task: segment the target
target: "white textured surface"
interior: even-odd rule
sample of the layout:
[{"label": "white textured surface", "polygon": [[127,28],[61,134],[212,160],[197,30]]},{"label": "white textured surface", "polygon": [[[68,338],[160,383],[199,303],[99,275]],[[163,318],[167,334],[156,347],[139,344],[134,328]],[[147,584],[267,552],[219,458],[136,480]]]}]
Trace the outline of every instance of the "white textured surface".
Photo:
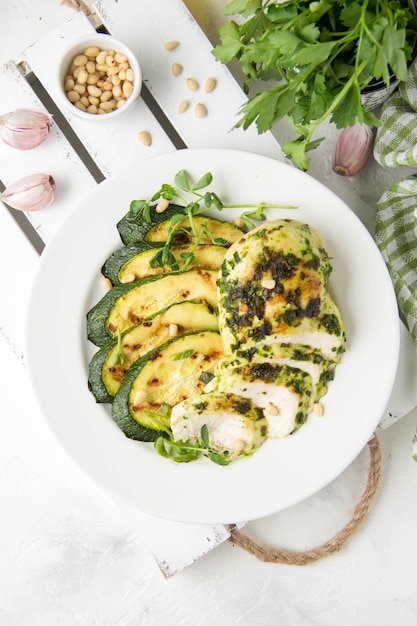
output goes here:
[{"label": "white textured surface", "polygon": [[[19,308],[12,322],[0,305],[0,376],[2,392],[0,398],[0,500],[1,504],[0,539],[0,626],[140,626],[239,624],[243,626],[393,626],[415,626],[417,611],[417,579],[415,572],[417,549],[415,522],[417,515],[417,464],[410,458],[411,444],[417,420],[416,410],[380,434],[383,454],[383,480],[369,519],[340,553],[304,568],[263,563],[227,542],[170,580],[165,580],[152,555],[142,546],[133,517],[87,479],[68,459],[52,437],[36,407],[24,367],[20,340],[10,341],[9,327],[17,330],[24,319],[24,311]],[[266,545],[305,549],[327,539],[348,520],[366,479],[367,454],[366,450],[341,477],[308,501],[272,517],[250,524],[245,531]],[[72,15],[71,10],[60,5],[59,0],[16,1],[0,0],[0,63],[19,58],[21,51]],[[25,295],[36,267],[36,255],[28,248],[16,249],[17,236],[8,242],[5,234],[14,230],[7,215],[0,223],[0,276],[2,283],[2,301],[9,296],[15,278]],[[220,11],[226,0],[187,0],[209,26],[221,22]],[[342,181],[338,190],[351,196],[358,184]],[[328,168],[328,156],[322,169]]]}]

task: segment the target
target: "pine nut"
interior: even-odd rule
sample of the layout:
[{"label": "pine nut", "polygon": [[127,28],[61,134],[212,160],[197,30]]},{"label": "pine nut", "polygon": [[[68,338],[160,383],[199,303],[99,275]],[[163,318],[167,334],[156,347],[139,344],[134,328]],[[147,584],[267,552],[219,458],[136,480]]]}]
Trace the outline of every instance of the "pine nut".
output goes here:
[{"label": "pine nut", "polygon": [[89,74],[87,80],[87,84],[97,84],[99,80],[99,78],[97,74],[93,73],[94,74]]},{"label": "pine nut", "polygon": [[166,42],[164,46],[167,51],[171,51],[177,48],[179,44],[179,42],[175,40],[170,41]]},{"label": "pine nut", "polygon": [[87,81],[88,77],[88,73],[86,69],[82,69],[78,74],[77,79],[78,83],[83,84],[85,84]]},{"label": "pine nut", "polygon": [[101,65],[105,63],[105,58],[106,60],[107,53],[105,50],[101,50],[96,56],[96,64]]},{"label": "pine nut", "polygon": [[78,101],[80,98],[80,94],[72,90],[67,93],[67,96],[70,102],[74,103]]},{"label": "pine nut", "polygon": [[149,132],[145,131],[140,131],[137,136],[139,142],[146,146],[150,146],[152,142],[151,136]]},{"label": "pine nut", "polygon": [[182,72],[183,68],[181,64],[177,63],[173,63],[172,66],[172,75],[176,77],[177,76],[179,76]]},{"label": "pine nut", "polygon": [[100,48],[97,46],[88,46],[84,51],[85,56],[93,58],[97,57],[100,51]]},{"label": "pine nut", "polygon": [[195,106],[195,111],[194,109],[195,115],[196,117],[201,118],[205,117],[207,114],[207,110],[204,104],[200,102]]},{"label": "pine nut", "polygon": [[73,88],[75,84],[75,82],[73,78],[72,77],[66,79],[64,87],[66,92],[71,91]]},{"label": "pine nut", "polygon": [[131,95],[133,90],[133,86],[131,82],[125,82],[123,83],[122,92],[125,98],[129,98]]},{"label": "pine nut", "polygon": [[126,69],[126,80],[130,82],[133,82],[134,78],[134,74],[132,69],[131,68],[127,68],[129,69]]},{"label": "pine nut", "polygon": [[178,109],[179,113],[183,113],[184,112],[188,109],[189,105],[189,103],[187,100],[183,100],[180,104]]},{"label": "pine nut", "polygon": [[76,108],[77,108],[82,111],[86,112],[86,107],[80,102],[82,101],[76,101],[74,104]]},{"label": "pine nut", "polygon": [[187,78],[186,80],[186,84],[188,89],[193,92],[197,90],[199,86],[196,80],[192,78]]},{"label": "pine nut", "polygon": [[270,402],[265,406],[264,412],[272,416],[277,416],[280,412],[279,408]]},{"label": "pine nut", "polygon": [[82,95],[85,93],[86,89],[85,85],[76,83],[72,89],[81,95]]},{"label": "pine nut", "polygon": [[128,273],[123,276],[120,281],[123,284],[127,284],[135,281],[135,274],[131,273]]},{"label": "pine nut", "polygon": [[209,77],[211,78],[208,78],[205,84],[205,92],[208,93],[212,92],[216,86],[217,82],[213,77]]},{"label": "pine nut", "polygon": [[178,332],[178,325],[174,323],[170,323],[168,329],[169,335],[170,337],[174,337],[177,336]]},{"label": "pine nut", "polygon": [[114,57],[117,63],[119,64],[124,62],[128,62],[128,59],[124,54],[117,52]]},{"label": "pine nut", "polygon": [[241,217],[237,217],[233,219],[233,224],[237,227],[241,229],[245,226],[244,222]]},{"label": "pine nut", "polygon": [[111,288],[112,290],[113,285],[109,278],[105,278],[103,276],[103,286],[106,291],[109,291]]},{"label": "pine nut", "polygon": [[94,61],[88,61],[86,64],[86,70],[88,73],[89,74],[93,74],[95,73],[96,65]]},{"label": "pine nut", "polygon": [[276,281],[273,279],[268,279],[266,278],[261,281],[261,285],[264,289],[271,290],[276,286]]},{"label": "pine nut", "polygon": [[105,90],[100,97],[100,101],[102,102],[105,102],[111,99],[113,96],[112,90]]},{"label": "pine nut", "polygon": [[79,66],[85,66],[88,60],[87,56],[84,54],[80,54],[75,57],[73,61],[73,64],[78,67]]},{"label": "pine nut", "polygon": [[313,404],[313,412],[319,417],[323,416],[324,411],[323,406],[321,403],[317,402]]},{"label": "pine nut", "polygon": [[102,93],[101,89],[94,85],[89,85],[87,88],[88,93],[92,96],[99,98],[102,94]]},{"label": "pine nut", "polygon": [[169,206],[169,201],[166,199],[164,198],[160,200],[156,206],[156,212],[160,214],[161,213],[165,212]]},{"label": "pine nut", "polygon": [[100,108],[105,111],[110,111],[114,110],[116,106],[116,101],[113,99],[111,99],[100,103]]},{"label": "pine nut", "polygon": [[138,408],[146,399],[146,393],[144,390],[140,390],[135,393],[133,400],[133,408]]}]

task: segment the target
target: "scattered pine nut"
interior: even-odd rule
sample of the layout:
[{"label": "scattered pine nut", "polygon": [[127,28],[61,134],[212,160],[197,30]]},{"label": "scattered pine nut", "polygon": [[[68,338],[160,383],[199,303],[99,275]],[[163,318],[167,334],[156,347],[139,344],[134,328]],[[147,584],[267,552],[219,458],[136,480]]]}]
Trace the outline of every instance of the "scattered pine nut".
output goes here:
[{"label": "scattered pine nut", "polygon": [[178,332],[178,325],[174,323],[171,323],[168,328],[169,335],[172,337],[173,337],[177,336]]},{"label": "scattered pine nut", "polygon": [[268,415],[275,416],[279,414],[279,412],[280,412],[278,407],[270,402],[268,402],[264,410]]},{"label": "scattered pine nut", "polygon": [[323,415],[324,411],[323,406],[321,403],[317,402],[313,404],[313,412],[319,417],[321,417]]},{"label": "scattered pine nut", "polygon": [[241,217],[237,217],[233,219],[233,224],[237,227],[241,229],[245,226],[244,222]]},{"label": "scattered pine nut", "polygon": [[110,291],[111,288],[112,290],[113,285],[109,278],[104,278],[103,276],[103,286],[106,291]]},{"label": "scattered pine nut", "polygon": [[189,105],[189,101],[185,100],[183,100],[179,105],[178,109],[179,113],[183,113],[184,112],[188,109]]},{"label": "scattered pine nut", "polygon": [[162,213],[166,211],[166,210],[169,206],[169,202],[167,199],[163,198],[157,203],[157,204],[155,209],[157,213]]},{"label": "scattered pine nut", "polygon": [[167,51],[171,51],[177,48],[179,44],[179,42],[175,40],[170,41],[166,42],[164,46]]},{"label": "scattered pine nut", "polygon": [[207,79],[205,85],[205,92],[208,93],[212,92],[216,86],[217,82],[213,77],[211,77]]},{"label": "scattered pine nut", "polygon": [[133,408],[137,408],[144,402],[146,398],[146,394],[144,390],[138,390],[135,395],[133,399]]},{"label": "scattered pine nut", "polygon": [[176,77],[177,76],[178,76],[182,73],[183,69],[182,65],[176,62],[172,64],[172,75]]},{"label": "scattered pine nut", "polygon": [[139,142],[146,146],[150,146],[152,143],[152,139],[150,133],[146,131],[140,131],[137,136]]},{"label": "scattered pine nut", "polygon": [[204,104],[200,102],[201,103],[197,103],[197,104],[194,111],[196,117],[201,118],[205,117],[207,114],[207,110]]},{"label": "scattered pine nut", "polygon": [[196,80],[192,78],[187,78],[186,82],[187,86],[188,89],[193,92],[197,90],[199,86]]},{"label": "scattered pine nut", "polygon": [[273,279],[268,279],[266,278],[261,281],[261,286],[265,289],[271,290],[272,289],[276,286],[276,281]]},{"label": "scattered pine nut", "polygon": [[120,281],[123,284],[127,284],[135,281],[135,274],[131,273],[128,273],[123,276]]}]

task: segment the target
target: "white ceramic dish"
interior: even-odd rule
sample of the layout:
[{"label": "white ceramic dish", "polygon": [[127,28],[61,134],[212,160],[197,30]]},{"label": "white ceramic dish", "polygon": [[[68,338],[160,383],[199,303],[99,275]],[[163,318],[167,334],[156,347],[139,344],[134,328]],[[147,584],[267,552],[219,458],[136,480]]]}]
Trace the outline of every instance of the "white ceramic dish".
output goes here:
[{"label": "white ceramic dish", "polygon": [[[360,221],[342,201],[318,182],[293,167],[259,155],[231,150],[204,149],[179,151],[151,159],[100,185],[71,216],[44,251],[30,301],[26,333],[28,366],[36,394],[48,422],[59,441],[77,463],[106,489],[144,512],[173,520],[200,523],[229,523],[263,517],[301,501],[319,490],[340,474],[353,460],[372,436],[389,398],[396,372],[399,344],[399,324],[396,301],[390,278],[376,245]],[[132,199],[149,198],[164,182],[171,183],[179,169],[186,169],[194,180],[210,170],[215,177],[211,188],[226,202],[272,202],[298,205],[298,210],[270,210],[268,218],[289,217],[308,222],[319,230],[332,260],[331,290],[340,308],[347,327],[347,350],[324,399],[324,417],[310,416],[307,423],[292,437],[267,441],[253,457],[220,467],[203,458],[190,464],[175,464],[157,455],[150,444],[128,440],[112,421],[108,405],[97,405],[87,387],[87,363],[95,349],[86,339],[85,315],[103,293],[100,268],[108,255],[122,245],[115,225],[128,209]],[[237,209],[220,214],[225,220],[241,213]]]},{"label": "white ceramic dish", "polygon": [[[105,123],[129,112],[135,104],[141,92],[142,84],[142,73],[141,68],[137,59],[131,50],[121,41],[109,35],[101,33],[95,33],[83,36],[71,42],[57,61],[57,68],[56,77],[59,96],[63,104],[71,113],[88,122]],[[134,74],[133,89],[132,93],[123,106],[105,114],[95,114],[83,111],[76,107],[67,97],[64,87],[64,81],[71,63],[77,55],[82,54],[85,49],[92,46],[97,46],[102,50],[112,50],[117,53],[121,53],[127,57],[131,68]]]}]

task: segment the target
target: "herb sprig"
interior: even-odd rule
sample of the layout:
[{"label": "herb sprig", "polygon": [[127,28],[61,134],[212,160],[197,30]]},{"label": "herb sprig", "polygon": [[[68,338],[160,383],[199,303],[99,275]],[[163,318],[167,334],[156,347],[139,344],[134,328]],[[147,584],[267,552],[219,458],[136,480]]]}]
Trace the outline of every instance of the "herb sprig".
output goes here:
[{"label": "herb sprig", "polygon": [[[151,208],[158,205],[161,200],[165,200],[170,203],[174,201],[180,208],[176,214],[170,218],[166,243],[154,254],[150,262],[151,267],[161,267],[173,270],[185,270],[193,261],[197,247],[204,241],[208,239],[214,245],[227,245],[225,239],[213,237],[206,223],[198,229],[195,221],[196,217],[204,216],[208,210],[214,209],[221,211],[225,209],[252,209],[242,213],[240,217],[242,224],[249,229],[256,227],[255,223],[266,219],[265,211],[272,208],[297,208],[291,205],[261,203],[255,204],[230,204],[223,202],[219,196],[213,191],[205,189],[213,182],[213,176],[209,171],[193,183],[188,173],[183,169],[176,174],[174,180],[176,186],[165,183],[149,199],[135,200],[130,204],[130,211],[141,216],[148,223],[152,223]],[[190,238],[192,243],[189,251],[181,253],[181,266],[171,250],[175,244],[175,239],[180,233],[184,233]]]},{"label": "herb sprig", "polygon": [[164,432],[154,442],[154,448],[159,455],[178,463],[188,462],[197,460],[202,454],[218,465],[229,465],[229,454],[227,450],[222,453],[217,452],[210,447],[209,434],[208,428],[206,424],[201,427],[199,439],[192,442],[174,441],[171,430],[165,426],[162,420],[170,416],[170,407],[166,404],[162,404],[160,413],[148,411],[146,413],[148,420],[152,421],[154,429]]},{"label": "herb sprig", "polygon": [[320,124],[329,117],[340,128],[352,126],[356,120],[371,127],[377,126],[379,122],[375,115],[364,108],[361,101],[361,92],[372,83],[379,82],[389,86],[392,77],[404,82],[407,77],[407,64],[412,56],[412,45],[417,33],[417,17],[409,10],[407,0],[304,0],[281,2],[274,0],[234,0],[226,6],[225,15],[239,14],[244,20],[227,22],[220,30],[221,43],[212,51],[217,60],[226,63],[238,59],[246,76],[245,89],[248,94],[250,81],[257,79],[275,81],[273,86],[254,95],[240,109],[241,116],[236,126],[246,129],[254,122],[260,134],[268,130],[286,116],[299,137],[281,146],[285,152],[303,171],[309,168],[309,160],[306,153],[318,146],[323,138],[312,138]]}]

